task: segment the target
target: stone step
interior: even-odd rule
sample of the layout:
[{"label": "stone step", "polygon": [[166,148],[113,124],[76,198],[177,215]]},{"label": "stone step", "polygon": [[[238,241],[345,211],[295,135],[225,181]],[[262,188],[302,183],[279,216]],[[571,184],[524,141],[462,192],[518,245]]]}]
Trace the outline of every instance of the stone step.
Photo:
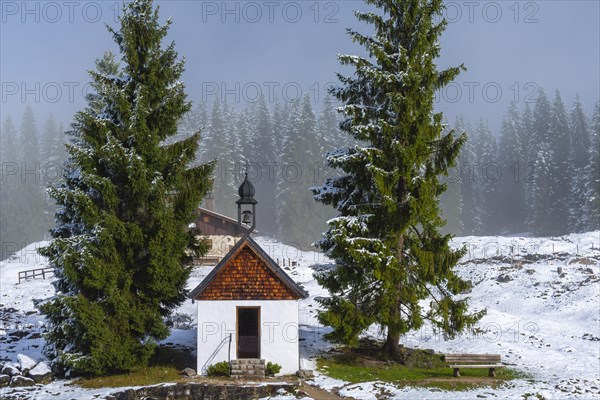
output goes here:
[{"label": "stone step", "polygon": [[262,365],[232,365],[231,369],[234,370],[264,370],[266,366]]},{"label": "stone step", "polygon": [[231,377],[234,379],[250,379],[265,378],[265,360],[261,359],[236,359],[231,361]]},{"label": "stone step", "polygon": [[231,364],[234,365],[247,365],[251,364],[255,365],[257,364],[262,365],[266,364],[264,359],[233,359],[235,360],[231,360]]}]

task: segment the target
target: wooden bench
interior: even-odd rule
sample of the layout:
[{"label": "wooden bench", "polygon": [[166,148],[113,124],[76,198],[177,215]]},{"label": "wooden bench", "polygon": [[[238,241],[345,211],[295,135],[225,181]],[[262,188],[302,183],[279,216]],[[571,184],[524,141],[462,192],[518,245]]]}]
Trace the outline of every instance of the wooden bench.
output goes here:
[{"label": "wooden bench", "polygon": [[501,356],[497,354],[445,354],[445,361],[451,365],[449,367],[454,369],[454,377],[460,377],[460,368],[489,368],[489,377],[495,377],[495,368],[503,368],[504,366],[501,362]]}]

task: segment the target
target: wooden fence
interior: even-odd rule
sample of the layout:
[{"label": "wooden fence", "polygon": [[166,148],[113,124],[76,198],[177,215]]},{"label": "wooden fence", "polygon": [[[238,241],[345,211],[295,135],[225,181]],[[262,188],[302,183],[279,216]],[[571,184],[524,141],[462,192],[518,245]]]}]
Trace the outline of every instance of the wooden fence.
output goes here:
[{"label": "wooden fence", "polygon": [[36,279],[47,279],[45,278],[54,275],[54,268],[48,267],[46,268],[41,268],[23,271],[19,271],[18,276],[18,280],[20,284],[22,280]]}]

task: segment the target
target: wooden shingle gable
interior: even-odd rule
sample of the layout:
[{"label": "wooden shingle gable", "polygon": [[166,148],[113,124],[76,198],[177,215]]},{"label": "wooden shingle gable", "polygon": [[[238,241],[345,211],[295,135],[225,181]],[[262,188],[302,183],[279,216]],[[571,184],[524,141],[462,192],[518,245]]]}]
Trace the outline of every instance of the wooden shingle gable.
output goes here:
[{"label": "wooden shingle gable", "polygon": [[308,293],[292,280],[252,238],[245,236],[230,251],[201,283],[190,293],[189,297],[196,300],[296,300],[308,297]]}]

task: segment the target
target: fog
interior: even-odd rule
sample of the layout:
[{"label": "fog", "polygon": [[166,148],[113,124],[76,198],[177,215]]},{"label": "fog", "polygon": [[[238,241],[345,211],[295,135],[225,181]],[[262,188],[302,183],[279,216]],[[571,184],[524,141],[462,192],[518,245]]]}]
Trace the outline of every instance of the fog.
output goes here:
[{"label": "fog", "polygon": [[[179,53],[187,59],[185,78],[190,100],[211,102],[218,93],[230,103],[241,103],[255,98],[258,88],[270,98],[291,99],[308,92],[316,103],[322,100],[328,85],[336,82],[335,71],[342,71],[336,59],[336,53],[357,53],[361,50],[348,39],[344,29],[351,27],[365,32],[368,28],[354,20],[352,9],[366,9],[361,1],[242,2],[180,1],[158,1],[163,18],[172,17],[173,23],[169,38],[176,42]],[[540,87],[551,93],[558,89],[570,102],[578,92],[589,112],[598,98],[600,83],[600,4],[595,1],[568,1],[447,2],[446,17],[449,23],[441,44],[443,53],[439,66],[463,64],[469,69],[438,96],[438,105],[450,121],[459,113],[469,120],[488,119],[494,128],[499,128],[501,117],[511,99],[518,103],[533,102]],[[115,26],[121,3],[114,1],[88,2],[30,2],[2,1],[1,49],[2,115],[21,116],[25,103],[32,104],[35,114],[45,118],[51,112],[59,121],[69,122],[73,113],[82,107],[88,70],[103,52],[115,48],[104,24]]]}]

